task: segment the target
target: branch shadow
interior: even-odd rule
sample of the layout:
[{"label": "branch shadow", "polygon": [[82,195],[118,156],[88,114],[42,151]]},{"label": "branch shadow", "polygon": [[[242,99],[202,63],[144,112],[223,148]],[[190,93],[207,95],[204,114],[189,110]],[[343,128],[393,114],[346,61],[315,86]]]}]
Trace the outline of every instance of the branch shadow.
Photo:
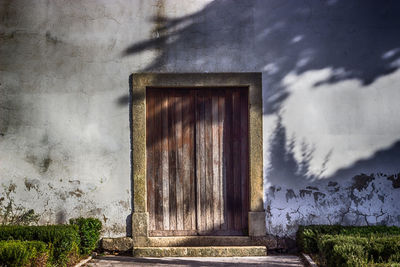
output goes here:
[{"label": "branch shadow", "polygon": [[[122,56],[126,57],[150,50],[157,50],[158,56],[141,71],[145,72],[193,72],[216,71],[262,71],[264,108],[263,113],[279,115],[282,109],[282,104],[290,94],[283,81],[290,72],[299,75],[308,71],[330,68],[332,71],[330,76],[315,83],[313,87],[320,90],[322,84],[331,84],[350,79],[358,79],[363,87],[369,85],[379,78],[395,71],[400,65],[400,36],[397,32],[400,28],[400,2],[394,0],[382,2],[368,0],[361,2],[352,2],[343,0],[295,2],[291,1],[272,0],[268,1],[254,0],[238,2],[228,0],[212,1],[199,11],[182,17],[172,18],[166,17],[161,6],[151,21],[154,25],[153,38],[133,44],[122,51]],[[295,137],[287,140],[285,129],[278,125],[272,142],[272,171],[271,178],[273,183],[290,179],[290,183],[304,183],[304,181],[316,181],[320,178],[318,174],[310,175],[309,164],[313,156],[313,144],[302,143],[303,155],[303,162],[298,163],[293,155],[293,146],[299,144]],[[389,170],[396,169],[387,167],[396,163],[388,151],[381,160],[382,154],[378,152],[366,163],[357,162],[351,167],[339,171],[329,179],[335,179],[340,176],[356,175],[361,172]],[[115,100],[119,106],[129,105],[129,97],[125,95]],[[392,148],[386,149],[393,152],[393,156],[397,156],[396,145]],[[331,151],[325,156],[324,165],[330,160]],[[284,146],[288,140],[289,147]],[[322,171],[326,166],[320,166]]]},{"label": "branch shadow", "polygon": [[399,172],[400,146],[400,140],[394,142],[391,146],[377,151],[368,158],[359,159],[348,167],[338,169],[331,175],[322,177],[322,174],[325,170],[326,166],[329,162],[332,150],[327,153],[324,160],[319,173],[316,174],[311,172],[310,167],[314,150],[313,146],[304,142],[301,145],[301,160],[296,159],[294,149],[297,140],[293,136],[290,140],[287,135],[285,126],[283,125],[280,116],[270,142],[270,167],[267,171],[268,174],[267,179],[271,186],[283,185],[296,188],[314,184],[315,185],[328,183],[327,181],[334,183],[340,183],[361,173],[372,174],[391,174]]},{"label": "branch shadow", "polygon": [[[161,11],[151,20],[154,24],[154,38],[131,45],[122,52],[122,56],[129,56],[148,50],[156,50],[159,56],[141,71],[146,72],[172,72],[237,71],[262,71],[265,80],[264,93],[266,101],[264,113],[269,114],[279,111],[282,103],[290,95],[281,81],[289,73],[301,74],[308,71],[329,68],[333,71],[330,76],[314,85],[316,88],[323,84],[335,83],[348,79],[357,79],[364,85],[369,85],[378,78],[397,70],[400,64],[400,36],[398,32],[400,25],[400,1],[389,1],[381,2],[370,0],[360,2],[340,0],[322,1],[285,1],[273,0],[269,1],[253,0],[238,2],[228,0],[212,1],[197,13],[177,18],[167,18]],[[119,99],[119,105],[126,105],[126,101]]]},{"label": "branch shadow", "polygon": [[[169,18],[160,10],[152,20],[154,24],[153,38],[133,44],[122,51],[122,56],[127,57],[150,50],[156,51],[158,56],[140,71],[147,72],[207,72],[263,71],[263,89],[264,115],[279,115],[283,108],[283,104],[290,94],[283,80],[289,74],[300,75],[310,71],[329,69],[331,74],[312,85],[315,90],[322,90],[323,85],[354,79],[360,82],[360,90],[380,78],[396,71],[400,65],[400,1],[391,0],[382,2],[372,0],[358,1],[335,0],[323,1],[310,1],[254,0],[242,1],[221,0],[211,2],[199,11],[189,15],[176,18]],[[295,158],[294,147],[299,144],[295,137],[289,139],[284,126],[279,122],[270,142],[271,165],[267,179],[272,185],[283,185],[288,188],[294,187],[307,188],[310,192],[318,187],[338,183],[356,183],[360,173],[395,173],[398,168],[398,160],[400,156],[400,140],[388,147],[375,152],[370,158],[360,159],[350,166],[339,170],[322,181],[321,174],[311,174],[310,169],[314,149],[312,144],[300,143],[302,158],[300,162]],[[122,96],[116,100],[117,105],[124,106],[129,104],[129,98]],[[326,154],[321,169],[322,173],[331,156],[331,151]],[[319,201],[320,192],[314,192],[315,202]],[[370,176],[363,176],[365,181],[369,181]]]}]

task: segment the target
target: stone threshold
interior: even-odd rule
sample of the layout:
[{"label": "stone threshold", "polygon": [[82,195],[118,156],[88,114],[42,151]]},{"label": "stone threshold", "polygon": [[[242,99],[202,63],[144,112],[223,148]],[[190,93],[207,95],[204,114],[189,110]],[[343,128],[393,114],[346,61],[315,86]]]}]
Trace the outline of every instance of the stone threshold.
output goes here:
[{"label": "stone threshold", "polygon": [[[272,236],[257,237],[241,236],[177,236],[173,237],[150,237],[136,238],[136,247],[195,247],[218,246],[265,246],[269,249],[286,248],[287,246],[284,241]],[[130,237],[121,237],[117,238],[102,238],[101,245],[102,250],[112,252],[127,252],[132,250],[134,246],[134,239]]]},{"label": "stone threshold", "polygon": [[258,256],[267,256],[267,248],[264,246],[208,246],[206,247],[133,247],[133,256],[136,257],[235,257]]}]

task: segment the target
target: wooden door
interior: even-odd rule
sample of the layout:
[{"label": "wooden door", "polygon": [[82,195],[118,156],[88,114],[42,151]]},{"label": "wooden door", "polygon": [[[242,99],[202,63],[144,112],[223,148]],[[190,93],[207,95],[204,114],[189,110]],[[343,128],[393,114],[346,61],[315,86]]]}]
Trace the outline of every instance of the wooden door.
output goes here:
[{"label": "wooden door", "polygon": [[195,177],[194,132],[194,95],[190,90],[158,89],[147,89],[146,96],[146,111],[147,179],[149,222],[150,234],[155,236],[176,235],[197,235],[195,208]]},{"label": "wooden door", "polygon": [[199,235],[243,235],[247,233],[248,223],[248,161],[248,91],[244,88],[177,89],[163,88],[148,88],[146,97],[147,157],[147,173],[148,209],[150,218],[149,229],[151,236]]},{"label": "wooden door", "polygon": [[198,90],[196,96],[196,168],[197,194],[197,227],[199,234],[210,235],[241,235],[246,233],[248,222],[248,114],[247,89],[218,89]]}]

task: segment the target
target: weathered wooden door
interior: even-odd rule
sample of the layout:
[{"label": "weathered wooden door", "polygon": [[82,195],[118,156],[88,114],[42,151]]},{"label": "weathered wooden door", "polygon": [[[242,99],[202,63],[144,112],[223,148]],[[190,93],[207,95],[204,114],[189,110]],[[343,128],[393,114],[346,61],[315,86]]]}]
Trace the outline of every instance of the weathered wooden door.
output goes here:
[{"label": "weathered wooden door", "polygon": [[198,235],[243,235],[247,233],[248,223],[248,152],[248,92],[246,88],[207,88],[196,89],[148,88],[146,95],[147,173],[148,210],[150,218],[149,228],[150,236]]}]

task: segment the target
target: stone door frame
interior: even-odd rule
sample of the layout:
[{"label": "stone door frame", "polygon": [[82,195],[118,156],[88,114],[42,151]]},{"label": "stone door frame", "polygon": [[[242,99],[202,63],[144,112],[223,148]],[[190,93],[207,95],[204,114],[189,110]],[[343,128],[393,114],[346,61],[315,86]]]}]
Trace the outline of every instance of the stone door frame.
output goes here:
[{"label": "stone door frame", "polygon": [[133,198],[132,229],[132,235],[135,246],[147,246],[149,237],[148,230],[149,216],[147,209],[146,166],[146,87],[185,87],[189,88],[214,87],[247,87],[249,92],[249,186],[250,204],[248,218],[249,236],[266,236],[265,212],[263,206],[263,146],[262,123],[262,77],[261,73],[135,73],[130,76],[131,93],[131,128],[132,170]]}]

